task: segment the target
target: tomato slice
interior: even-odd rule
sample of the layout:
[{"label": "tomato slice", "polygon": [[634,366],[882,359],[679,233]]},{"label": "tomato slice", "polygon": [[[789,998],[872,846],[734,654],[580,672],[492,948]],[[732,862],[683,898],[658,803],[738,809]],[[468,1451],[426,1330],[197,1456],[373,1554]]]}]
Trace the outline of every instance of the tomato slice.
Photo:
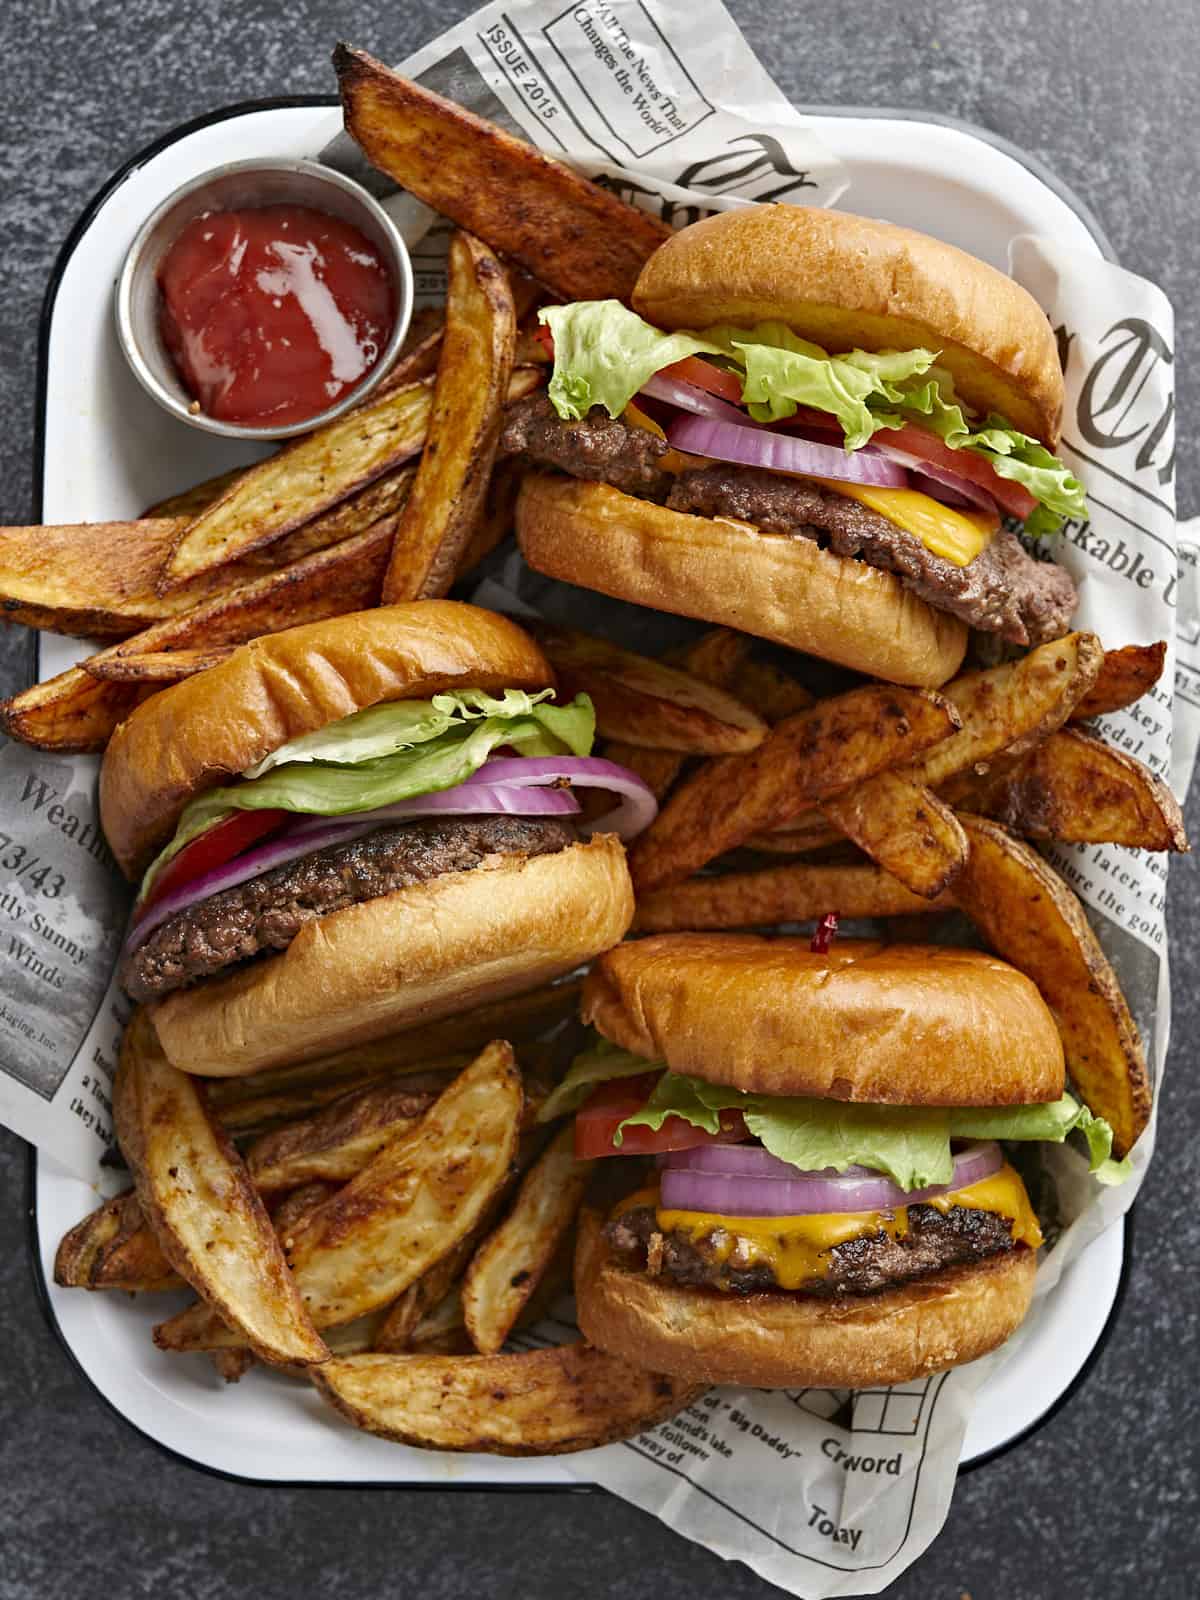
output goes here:
[{"label": "tomato slice", "polygon": [[662,369],[663,374],[692,385],[736,405],[742,404],[742,382],[736,373],[715,366],[700,357],[689,356]]},{"label": "tomato slice", "polygon": [[720,1142],[737,1142],[748,1137],[742,1114],[733,1110],[720,1112],[720,1133],[713,1135],[678,1116],[667,1117],[658,1131],[644,1126],[625,1128],[620,1145],[614,1144],[614,1134],[625,1119],[643,1108],[659,1075],[651,1073],[600,1085],[575,1116],[575,1154],[580,1160],[609,1156],[642,1156]]},{"label": "tomato slice", "polygon": [[138,918],[167,894],[225,864],[276,829],[293,814],[283,809],[239,810],[212,827],[185,846],[158,874],[149,893],[137,909]]},{"label": "tomato slice", "polygon": [[552,332],[549,326],[544,324],[539,324],[533,331],[535,337],[550,357],[554,357],[554,340]]},{"label": "tomato slice", "polygon": [[934,434],[911,423],[899,429],[881,430],[876,437],[877,443],[890,445],[961,477],[987,492],[1006,513],[1022,521],[1030,515],[1037,505],[1035,497],[1021,485],[998,475],[987,460],[972,450],[951,448]]}]

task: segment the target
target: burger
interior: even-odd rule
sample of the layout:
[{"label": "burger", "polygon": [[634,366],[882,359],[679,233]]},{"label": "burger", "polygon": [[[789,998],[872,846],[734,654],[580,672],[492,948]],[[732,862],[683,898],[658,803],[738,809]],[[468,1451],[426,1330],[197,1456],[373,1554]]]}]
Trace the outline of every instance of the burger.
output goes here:
[{"label": "burger", "polygon": [[822,952],[801,939],[679,933],[627,943],[601,957],[585,985],[583,1010],[600,1037],[576,1061],[542,1114],[548,1118],[576,1106],[575,1150],[609,1170],[624,1168],[623,1197],[607,1216],[592,1208],[581,1229],[576,1270],[577,1318],[588,1341],[645,1367],[702,1381],[769,1387],[871,1387],[905,1382],[982,1356],[1008,1338],[1028,1312],[1042,1235],[1022,1179],[1003,1153],[1001,1141],[1061,1141],[1076,1128],[1086,1133],[1090,1164],[1102,1182],[1120,1181],[1126,1168],[1110,1159],[1111,1130],[1064,1090],[1064,1051],[1053,1019],[1034,985],[1013,967],[978,951],[845,940]]},{"label": "burger", "polygon": [[1064,385],[1054,334],[1036,301],[1009,277],[954,247],[913,231],[852,215],[779,204],[726,211],[681,230],[649,257],[627,307],[611,299],[542,310],[543,337],[555,360],[548,390],[517,403],[508,414],[500,448],[547,469],[526,476],[517,506],[517,539],[529,565],[555,578],[654,608],[731,626],[894,683],[936,687],[958,670],[970,627],[1020,646],[1065,634],[1078,599],[1068,572],[1025,548],[1086,511],[1082,487],[1056,456]]},{"label": "burger", "polygon": [[[252,641],[221,663],[150,697],[115,731],[100,776],[100,820],[117,863],[140,884],[118,978],[129,998],[146,1005],[168,1060],[194,1074],[222,1076],[300,1061],[551,980],[620,941],[631,920],[634,903],[622,843],[655,815],[653,796],[627,769],[589,756],[595,721],[588,697],[557,703],[552,669],[535,641],[505,617],[450,601],[423,601],[334,618]],[[608,791],[602,814],[584,828],[577,789]]]}]

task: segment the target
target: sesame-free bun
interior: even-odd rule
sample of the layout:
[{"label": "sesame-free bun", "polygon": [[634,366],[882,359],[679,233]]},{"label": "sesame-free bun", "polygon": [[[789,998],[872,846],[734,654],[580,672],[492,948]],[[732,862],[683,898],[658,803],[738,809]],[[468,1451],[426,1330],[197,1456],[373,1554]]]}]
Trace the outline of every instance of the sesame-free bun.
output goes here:
[{"label": "sesame-free bun", "polygon": [[518,993],[564,974],[621,940],[633,917],[633,895],[622,846],[616,836],[604,835],[553,854],[532,857],[502,856],[471,871],[451,872],[306,923],[285,950],[150,1004],[147,1009],[168,1060],[180,1069],[203,1076],[232,1076],[302,1061]]},{"label": "sesame-free bun", "polygon": [[224,662],[153,695],[117,728],[106,750],[100,776],[100,817],[111,850],[126,875],[136,877],[173,833],[184,805],[195,795],[230,781],[289,741],[376,704],[472,687],[494,692],[509,688],[534,691],[555,685],[553,671],[538,645],[506,617],[452,601],[424,600],[335,617],[256,639],[240,647]]},{"label": "sesame-free bun", "polygon": [[857,559],[835,555],[808,539],[766,532],[744,521],[691,515],[626,494],[610,486],[567,477],[532,473],[525,475],[517,504],[515,530],[528,565],[554,578],[658,610],[725,625],[891,682],[918,687],[938,687],[954,675],[964,656],[968,631],[961,621],[935,609],[904,587],[898,578]]},{"label": "sesame-free bun", "polygon": [[619,946],[600,958],[585,982],[581,1013],[606,1039],[677,1072],[748,1092],[918,1106],[998,1106],[1058,1101],[1066,1085],[1062,1042],[1051,1014],[1034,984],[1014,967],[979,951],[929,945],[902,945],[836,938],[828,954],[813,953],[806,939],[686,932],[652,936]]},{"label": "sesame-free bun", "polygon": [[1025,1246],[879,1293],[828,1297],[776,1291],[743,1296],[687,1286],[617,1265],[604,1242],[600,1214],[589,1209],[581,1216],[575,1275],[576,1312],[581,1331],[591,1344],[650,1369],[699,1381],[762,1387],[876,1388],[911,1381],[975,1359],[998,1347],[1016,1330],[1029,1309],[1036,1270],[1036,1252]]},{"label": "sesame-free bun", "polygon": [[1011,278],[960,249],[917,231],[838,211],[774,204],[718,213],[675,234],[648,259],[632,295],[636,311],[659,328],[700,330],[724,322],[746,327],[762,321],[778,321],[830,351],[934,349],[953,376],[958,395],[979,413],[1000,412],[1008,422],[1053,447],[1058,439],[1064,400],[1063,379],[1053,330],[1035,299]]}]

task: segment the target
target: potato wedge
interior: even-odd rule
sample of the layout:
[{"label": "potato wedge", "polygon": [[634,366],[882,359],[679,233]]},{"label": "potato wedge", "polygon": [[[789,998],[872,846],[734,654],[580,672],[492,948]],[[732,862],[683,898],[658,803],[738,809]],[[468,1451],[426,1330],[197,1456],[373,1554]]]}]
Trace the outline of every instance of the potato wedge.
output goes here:
[{"label": "potato wedge", "polygon": [[805,811],[803,822],[799,819],[768,831],[752,834],[744,841],[745,847],[768,854],[804,855],[837,843],[845,838],[841,830],[819,818],[814,822],[809,820],[810,813]]},{"label": "potato wedge", "polygon": [[1021,835],[1067,842],[1110,843],[1155,851],[1187,851],[1189,847],[1180,808],[1169,788],[1142,763],[1075,727],[1060,730],[1010,768],[973,781],[970,773],[955,781],[955,802],[994,818]]},{"label": "potato wedge", "polygon": [[591,1448],[631,1436],[671,1416],[704,1393],[704,1386],[644,1371],[581,1342],[513,1354],[467,1357],[372,1354],[334,1360],[311,1372],[319,1392],[348,1420],[367,1431],[417,1447],[519,1456],[565,1453]]},{"label": "potato wedge", "polygon": [[769,663],[747,660],[740,665],[731,679],[730,686],[735,694],[752,707],[771,725],[812,707],[815,697],[797,681]]},{"label": "potato wedge", "polygon": [[236,467],[206,479],[184,490],[160,500],[142,512],[141,520],[164,518],[186,518],[189,522],[224,495],[244,473],[246,468]]},{"label": "potato wedge", "polygon": [[58,1286],[143,1292],[174,1290],[184,1286],[184,1280],[171,1268],[144,1216],[135,1192],[131,1189],[114,1196],[93,1211],[64,1236],[55,1255],[54,1280]]},{"label": "potato wedge", "polygon": [[917,914],[950,908],[955,903],[949,894],[932,899],[916,895],[877,865],[811,865],[805,864],[698,877],[639,898],[632,931],[645,933],[728,929],[810,921],[834,910],[846,918],[867,918]]},{"label": "potato wedge", "polygon": [[247,1149],[245,1159],[252,1180],[261,1193],[268,1194],[315,1181],[348,1182],[396,1136],[411,1127],[431,1108],[437,1096],[429,1091],[413,1093],[401,1081],[381,1084],[341,1098],[314,1116],[262,1136]]},{"label": "potato wedge", "polygon": [[967,839],[951,808],[927,788],[898,773],[885,771],[877,775],[868,785],[822,802],[821,810],[825,818],[882,867],[917,895],[933,898],[941,894],[961,871],[968,853]]},{"label": "potato wedge", "polygon": [[413,1131],[392,1140],[358,1175],[316,1212],[293,1239],[288,1259],[307,1308],[320,1326],[337,1325],[392,1301],[473,1229],[506,1179],[516,1149],[524,1092],[510,1045],[496,1041],[454,1081]]},{"label": "potato wedge", "polygon": [[533,630],[555,669],[561,694],[568,699],[581,692],[589,693],[595,706],[598,734],[640,747],[671,750],[683,754],[721,754],[754,750],[767,735],[767,723],[732,695],[691,673],[575,630],[551,625],[537,625]]},{"label": "potato wedge", "polygon": [[509,133],[396,73],[362,51],[339,45],[334,54],[346,128],[372,164],[401,186],[511,260],[564,300],[629,298],[643,263],[671,232],[666,224],[635,208]]},{"label": "potato wedge", "polygon": [[464,1322],[478,1352],[492,1355],[500,1350],[553,1257],[562,1238],[572,1227],[595,1163],[575,1159],[573,1121],[561,1129],[525,1177],[507,1216],[475,1252],[465,1276],[462,1294]]},{"label": "potato wedge", "polygon": [[[448,1254],[428,1269],[393,1302],[376,1334],[372,1347],[377,1352],[400,1353],[411,1350],[418,1328],[425,1327],[426,1332],[434,1331],[427,1326],[449,1296],[457,1293],[459,1280],[490,1224],[490,1215]],[[461,1327],[461,1297],[458,1301],[459,1323]]]},{"label": "potato wedge", "polygon": [[444,596],[452,585],[462,559],[478,527],[498,442],[503,408],[511,374],[516,331],[516,312],[507,272],[491,249],[461,229],[451,239],[446,317],[426,441],[414,485],[398,524],[382,595],[386,604]]},{"label": "potato wedge", "polygon": [[144,1012],[137,1011],[123,1037],[114,1093],[114,1115],[120,1144],[133,1175],[141,1208],[169,1262],[240,1336],[240,1341],[266,1360],[302,1364],[324,1360],[329,1354],[308,1316],[262,1202],[227,1135],[211,1117],[195,1081],[167,1064]]},{"label": "potato wedge", "polygon": [[487,487],[482,510],[466,546],[458,561],[457,580],[465,578],[514,531],[515,506],[525,465],[517,458],[511,458],[494,465]]},{"label": "potato wedge", "polygon": [[236,646],[227,645],[206,649],[183,649],[171,651],[134,652],[91,659],[87,669],[91,676],[110,681],[162,685],[176,682],[221,663],[231,655]]},{"label": "potato wedge", "polygon": [[78,637],[101,639],[121,639],[192,602],[165,602],[154,589],[173,544],[187,524],[178,518],[163,517],[147,521],[0,528],[0,613],[6,621]]},{"label": "potato wedge", "polygon": [[237,1383],[254,1364],[254,1355],[249,1349],[243,1348],[216,1351],[210,1352],[210,1359],[219,1377],[227,1384]]},{"label": "potato wedge", "polygon": [[1053,1013],[1064,1042],[1068,1072],[1084,1101],[1113,1127],[1115,1154],[1124,1156],[1148,1123],[1151,1095],[1142,1043],[1114,973],[1073,891],[1034,850],[995,822],[964,813],[961,818],[970,843],[969,859],[954,888],[954,898],[996,953],[1033,979]]},{"label": "potato wedge", "polygon": [[1167,644],[1165,640],[1144,646],[1132,645],[1106,652],[1100,671],[1092,687],[1072,709],[1071,720],[1082,720],[1123,709],[1137,701],[1161,677],[1166,662]]},{"label": "potato wedge", "polygon": [[632,844],[628,863],[639,895],[685,879],[709,861],[808,805],[894,766],[943,741],[958,725],[958,715],[945,699],[937,693],[872,684],[815,704],[813,708],[781,721],[756,751],[712,759],[676,790],[650,827]]},{"label": "potato wedge", "polygon": [[164,591],[201,573],[239,559],[302,526],[421,450],[426,436],[432,393],[428,379],[404,386],[292,442],[245,473],[220,498],[197,517],[179,537],[168,560],[160,587]]}]

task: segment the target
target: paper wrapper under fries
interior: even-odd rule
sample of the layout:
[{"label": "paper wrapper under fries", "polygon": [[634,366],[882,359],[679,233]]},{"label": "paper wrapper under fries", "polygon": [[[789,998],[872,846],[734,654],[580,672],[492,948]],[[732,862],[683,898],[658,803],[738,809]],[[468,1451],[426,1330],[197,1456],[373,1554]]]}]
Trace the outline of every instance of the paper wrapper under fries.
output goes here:
[{"label": "paper wrapper under fries", "polygon": [[[890,1394],[716,1390],[698,1397],[680,1386],[656,1399],[576,1350],[545,1352],[537,1394],[568,1381],[580,1395],[580,1414],[639,1419],[685,1409],[626,1441],[569,1458],[581,1481],[602,1483],[673,1528],[800,1596],[877,1593],[910,1564],[941,1528],[975,1392],[1037,1322],[993,1358]],[[401,70],[546,151],[568,159],[646,213],[646,241],[706,210],[768,199],[854,206],[853,176],[824,152],[754,59],[716,0],[689,5],[685,17],[625,4],[487,6],[402,65]],[[1080,585],[1079,629],[1096,631],[1108,649],[1167,638],[1172,650],[1163,679],[1137,705],[1101,718],[1104,740],[1185,789],[1200,740],[1200,587],[1194,546],[1177,558],[1170,467],[1171,308],[1153,285],[1048,239],[1016,239],[1011,270],[1039,299],[1059,334],[1068,398],[1063,450],[1088,489],[1092,519],[1067,526],[1059,554]],[[109,981],[126,910],[92,807],[96,759],[11,746],[0,757],[0,1119],[89,1181],[112,1138],[110,1092],[126,1007]],[[325,1234],[332,1182],[360,1183],[370,1131],[425,1112],[456,1070],[464,1104],[486,1072],[507,1084],[507,1059],[447,1057],[435,1082],[374,1087],[355,1078],[355,1062],[330,1061],[336,1091],[363,1091],[329,1110],[325,1145],[297,1151],[284,1133],[259,1137],[234,1221],[267,1263],[291,1262],[269,1285],[224,1285],[224,1323],[201,1301],[158,1330],[164,1349],[211,1349],[232,1378],[245,1369],[248,1349],[281,1361],[324,1350],[326,1324],[342,1318],[353,1286]],[[395,1295],[384,1326],[330,1326],[321,1386],[333,1404],[393,1438],[417,1431],[447,1447],[501,1449],[530,1439],[531,1417],[494,1407],[487,1434],[459,1427],[483,1378],[470,1360],[454,1367],[454,1405],[438,1410],[419,1383],[389,1412],[389,1352],[408,1348],[415,1328],[431,1349],[454,1348],[465,1321],[480,1349],[497,1350],[536,1308],[519,1294],[500,1293],[513,1245],[502,1227],[473,1257],[488,1196],[513,1150],[521,1166],[516,1100],[495,1141],[506,1161],[480,1176],[479,1214],[465,1219],[461,1245],[445,1278],[393,1261]],[[1164,928],[1165,855],[1106,846],[1057,846],[1052,859],[1084,905],[1125,992],[1160,1088],[1170,1025]],[[260,566],[247,518],[267,514],[253,499],[253,480],[235,517],[213,516],[210,553],[230,536],[242,541],[265,615],[282,580],[271,574],[291,539],[289,559],[309,563],[289,585],[309,611],[327,616],[383,581],[396,520],[411,492],[412,470],[384,496],[354,497],[268,547],[276,555]],[[144,583],[131,613],[136,574],[114,586],[95,616],[76,619],[106,639],[152,629],[124,650],[118,643],[74,682],[70,698],[82,741],[117,705],[129,707],[171,667],[165,652],[190,653],[188,671],[238,638],[218,592],[203,638],[178,631],[181,624]],[[155,1236],[168,1227],[170,1191],[160,1182],[169,1149],[131,1150],[138,1192],[114,1200],[59,1252],[69,1282],[116,1285],[202,1281],[207,1267],[162,1254]],[[1134,1181],[1116,1189],[1095,1190],[1080,1158],[1067,1148],[1046,1155],[1062,1228],[1039,1271],[1038,1295],[1051,1294],[1065,1266],[1130,1206],[1153,1150],[1154,1121],[1133,1147]],[[216,1171],[229,1144],[278,1116],[279,1096],[215,1098],[208,1120],[149,1049],[126,1081],[137,1101],[124,1109],[149,1125],[152,1107],[173,1096],[172,1122],[207,1150]],[[577,595],[520,567],[516,559],[494,558],[479,601],[579,627]],[[591,596],[585,626],[633,650],[656,656],[692,635],[684,624]],[[414,388],[381,392],[379,447],[398,463],[413,454],[400,435],[429,410],[429,382],[439,362],[436,335],[409,374]],[[387,200],[416,246],[419,289],[428,302],[444,298],[448,229],[410,195]],[[550,1218],[584,1180],[560,1138],[523,1182],[517,1211]],[[583,261],[565,257],[563,292],[618,292],[633,244]],[[959,888],[985,930],[1004,860],[991,860],[987,824],[972,824],[977,868]],[[705,699],[712,755],[738,751],[747,728],[719,689]],[[155,508],[166,549],[205,501],[189,499]],[[670,750],[638,751],[635,738],[622,756],[669,784],[679,760]],[[617,679],[612,726],[636,732],[638,694],[653,692]],[[332,1096],[317,1082],[288,1085],[288,1108],[319,1113]],[[404,592],[435,592],[445,576],[425,569],[391,575]],[[517,234],[490,244],[518,262],[537,243]],[[570,1429],[543,1420],[545,1449],[570,1448]],[[328,158],[361,171],[361,155],[340,138]],[[511,350],[498,346],[489,370],[497,387],[505,383]],[[361,543],[351,567],[330,552],[349,534]],[[558,1343],[552,1324],[516,1335],[528,1344]],[[291,1191],[269,1218],[260,1195]],[[354,1350],[374,1349],[368,1368],[346,1363]],[[561,670],[580,646],[557,639]],[[212,564],[197,560],[196,585],[212,582]],[[438,181],[454,180],[452,142]],[[503,1098],[489,1094],[490,1114],[505,1121]],[[875,895],[866,867],[854,892]],[[444,1377],[431,1366],[420,1374],[437,1389]],[[463,1289],[446,1294],[468,1259]]]}]

